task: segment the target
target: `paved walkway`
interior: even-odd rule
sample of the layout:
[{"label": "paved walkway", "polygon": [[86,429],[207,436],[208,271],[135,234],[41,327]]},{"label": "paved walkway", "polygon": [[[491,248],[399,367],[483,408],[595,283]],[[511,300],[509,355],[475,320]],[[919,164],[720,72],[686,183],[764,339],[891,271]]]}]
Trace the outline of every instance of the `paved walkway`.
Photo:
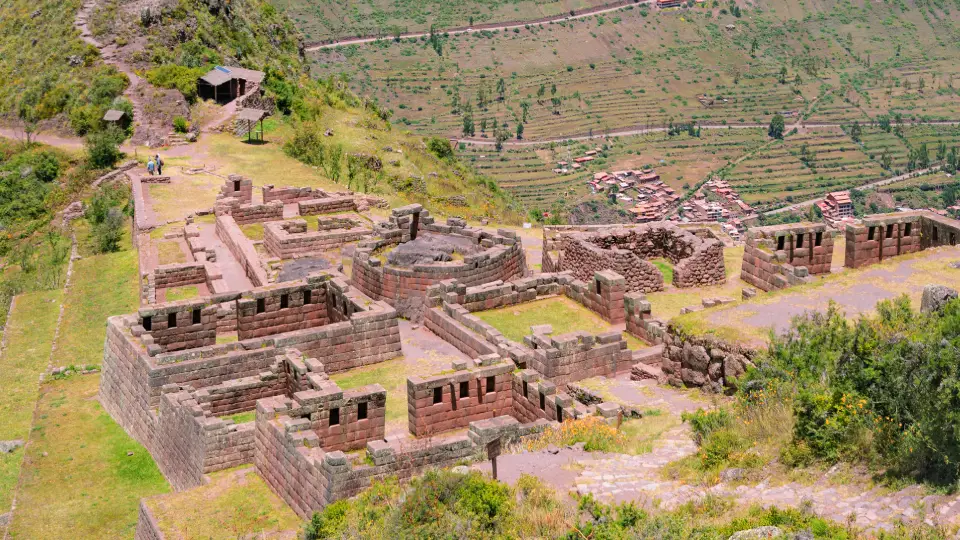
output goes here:
[{"label": "paved walkway", "polygon": [[214,250],[216,254],[216,264],[222,274],[222,278],[226,283],[230,291],[249,291],[253,286],[244,269],[224,243],[217,237],[214,224],[206,223],[197,223],[200,231],[200,237],[204,244]]}]

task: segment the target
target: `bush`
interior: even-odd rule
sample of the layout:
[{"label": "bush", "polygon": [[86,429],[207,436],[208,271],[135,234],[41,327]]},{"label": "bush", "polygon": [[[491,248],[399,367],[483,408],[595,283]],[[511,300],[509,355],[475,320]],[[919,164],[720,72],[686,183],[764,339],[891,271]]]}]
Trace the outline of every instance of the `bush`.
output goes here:
[{"label": "bush", "polygon": [[119,209],[113,208],[108,210],[103,221],[95,226],[92,231],[95,249],[99,253],[107,253],[119,251],[121,242],[123,235],[123,214]]},{"label": "bush", "polygon": [[560,424],[549,428],[539,437],[529,440],[524,446],[529,450],[539,450],[551,445],[561,447],[583,442],[585,451],[618,452],[625,452],[628,442],[626,437],[614,427],[607,424],[600,418],[593,415],[583,418],[564,421]]},{"label": "bush", "polygon": [[35,177],[42,182],[51,182],[59,176],[60,172],[60,161],[52,152],[44,150],[35,154],[32,160],[33,170]]},{"label": "bush", "polygon": [[123,139],[122,133],[114,127],[104,131],[89,134],[86,139],[86,146],[88,158],[88,164],[91,168],[100,169],[112,168],[122,156],[119,147]]},{"label": "bush", "polygon": [[189,130],[189,123],[184,117],[180,116],[176,116],[173,120],[173,128],[176,133],[187,133]]},{"label": "bush", "polygon": [[699,444],[713,432],[719,429],[727,427],[732,423],[733,419],[732,415],[725,409],[717,409],[709,411],[703,409],[699,409],[691,413],[682,412],[681,416],[682,420],[689,423],[694,433],[695,441]]},{"label": "bush", "polygon": [[453,149],[448,139],[437,137],[430,137],[427,141],[427,147],[430,152],[441,159],[452,158],[454,154]]},{"label": "bush", "polygon": [[147,71],[146,76],[147,80],[152,84],[159,87],[179,90],[190,103],[194,102],[197,98],[197,80],[206,73],[206,69],[195,67],[189,67],[173,64],[167,64]]},{"label": "bush", "polygon": [[320,134],[319,128],[309,123],[304,123],[296,127],[292,138],[285,142],[283,148],[285,153],[289,156],[310,166],[322,167],[325,163],[325,147]]}]

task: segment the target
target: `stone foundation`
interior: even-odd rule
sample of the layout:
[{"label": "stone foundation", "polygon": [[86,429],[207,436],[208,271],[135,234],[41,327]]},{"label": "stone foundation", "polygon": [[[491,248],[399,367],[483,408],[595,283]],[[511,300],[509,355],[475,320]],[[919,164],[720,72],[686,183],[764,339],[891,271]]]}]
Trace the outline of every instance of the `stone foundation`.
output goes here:
[{"label": "stone foundation", "polygon": [[301,219],[264,224],[264,244],[270,254],[280,259],[292,259],[297,257],[313,255],[365,238],[372,233],[372,229],[353,219],[322,216],[318,219],[318,231],[307,231],[307,221]]},{"label": "stone foundation", "polygon": [[740,377],[753,362],[758,352],[752,349],[733,344],[713,336],[693,336],[670,324],[664,338],[663,356],[660,367],[668,382],[676,386],[698,387],[704,390],[719,393],[728,388],[736,388],[736,378]]}]

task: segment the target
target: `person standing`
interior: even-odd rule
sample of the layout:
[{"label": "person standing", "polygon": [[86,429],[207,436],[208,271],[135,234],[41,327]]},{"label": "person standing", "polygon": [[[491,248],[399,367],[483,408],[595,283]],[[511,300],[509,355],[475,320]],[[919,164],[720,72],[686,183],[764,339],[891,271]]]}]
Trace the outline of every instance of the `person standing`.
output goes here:
[{"label": "person standing", "polygon": [[158,175],[162,175],[162,167],[163,163],[159,155],[160,154],[156,154],[155,159],[157,173]]},{"label": "person standing", "polygon": [[150,159],[147,164],[147,170],[148,174],[152,176],[154,173],[155,167],[155,163],[153,158],[150,158]]}]

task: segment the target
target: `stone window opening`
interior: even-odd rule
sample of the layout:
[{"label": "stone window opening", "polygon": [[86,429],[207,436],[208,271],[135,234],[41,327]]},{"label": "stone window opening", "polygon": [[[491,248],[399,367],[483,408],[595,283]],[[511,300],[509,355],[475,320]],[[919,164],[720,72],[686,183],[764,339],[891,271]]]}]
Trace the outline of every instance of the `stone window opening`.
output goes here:
[{"label": "stone window opening", "polygon": [[236,191],[240,191],[241,187],[241,182],[238,180],[234,180],[233,183],[233,190]]},{"label": "stone window opening", "polygon": [[894,225],[892,224],[888,224],[886,228],[886,235],[885,233],[886,238],[892,238],[893,236]]},{"label": "stone window opening", "polygon": [[796,243],[796,247],[799,248],[803,248],[803,244],[804,236],[805,235],[801,234],[797,236]]},{"label": "stone window opening", "polygon": [[265,299],[261,298],[259,298],[256,302],[256,314],[260,314],[265,312]]},{"label": "stone window opening", "polygon": [[562,423],[564,419],[561,405],[558,402],[556,405],[556,413],[557,421]]},{"label": "stone window opening", "polygon": [[142,324],[143,328],[147,331],[151,331],[152,329],[152,318],[151,316],[147,316],[142,318]]},{"label": "stone window opening", "polygon": [[457,405],[458,401],[457,396],[455,392],[455,386],[453,382],[449,383],[451,398],[451,402],[452,410],[456,411],[458,406]]},{"label": "stone window opening", "polygon": [[488,376],[486,380],[486,393],[496,392],[496,380],[495,376]]},{"label": "stone window opening", "polygon": [[169,314],[168,315],[168,328],[173,328],[177,327],[177,314],[175,313],[171,313]]},{"label": "stone window opening", "polygon": [[868,228],[868,240],[874,240],[875,236],[875,231],[876,227],[872,226]]},{"label": "stone window opening", "polygon": [[339,408],[331,408],[329,415],[329,426],[334,426],[340,424],[340,412]]},{"label": "stone window opening", "polygon": [[289,294],[282,294],[280,298],[280,309],[285,309],[289,307]]},{"label": "stone window opening", "polygon": [[201,309],[194,309],[192,312],[192,324],[200,324],[202,320],[201,311]]},{"label": "stone window opening", "polygon": [[785,247],[785,236],[781,236],[777,238],[777,250],[779,251],[784,249]]},{"label": "stone window opening", "polygon": [[912,225],[911,223],[906,223],[904,229],[902,236],[907,237],[911,235]]},{"label": "stone window opening", "polygon": [[311,304],[312,300],[311,292],[310,290],[307,290],[303,291],[303,304],[306,305]]},{"label": "stone window opening", "polygon": [[596,294],[599,295],[601,294],[601,282],[598,280],[596,280],[595,283]]},{"label": "stone window opening", "polygon": [[540,408],[541,410],[545,410],[545,396],[546,395],[541,392],[539,395],[539,402]]},{"label": "stone window opening", "polygon": [[949,242],[951,246],[956,245],[956,239],[955,232],[952,232],[951,230],[949,238]]},{"label": "stone window opening", "polygon": [[818,247],[822,245],[823,232],[817,232],[815,236],[815,247]]},{"label": "stone window opening", "polygon": [[435,387],[433,390],[433,404],[438,404],[442,402],[442,387]]},{"label": "stone window opening", "polygon": [[368,418],[368,406],[367,402],[362,402],[358,404],[358,420],[363,420]]},{"label": "stone window opening", "polygon": [[460,399],[466,398],[469,397],[469,381],[465,381],[460,383]]},{"label": "stone window opening", "polygon": [[524,398],[528,398],[528,384],[526,381],[522,381],[522,390]]},{"label": "stone window opening", "polygon": [[933,231],[932,238],[933,236],[933,241],[936,242],[939,240],[938,235],[938,228],[935,226],[934,225],[932,233]]},{"label": "stone window opening", "polygon": [[420,216],[420,212],[414,212],[412,216],[410,228],[410,239],[413,240],[417,239],[419,224]]}]

